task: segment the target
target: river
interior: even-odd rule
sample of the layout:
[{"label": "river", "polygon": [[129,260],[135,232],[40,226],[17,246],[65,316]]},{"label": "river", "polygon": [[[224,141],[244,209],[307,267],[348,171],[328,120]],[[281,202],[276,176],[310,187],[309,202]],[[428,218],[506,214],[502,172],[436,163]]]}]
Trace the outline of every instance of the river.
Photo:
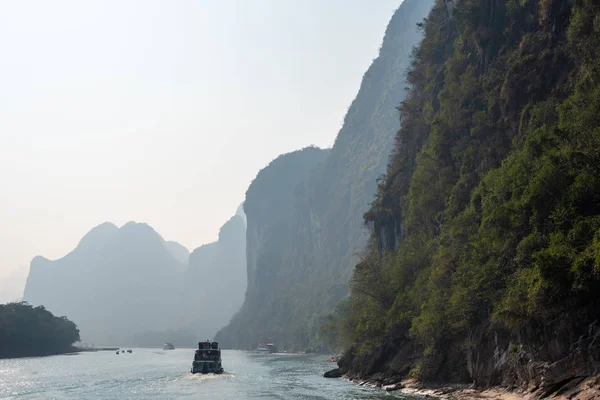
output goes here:
[{"label": "river", "polygon": [[134,349],[132,354],[116,354],[110,351],[82,353],[47,357],[0,360],[0,399],[125,399],[129,400],[142,399],[294,399],[392,399],[402,395],[387,393],[379,389],[364,387],[339,379],[327,379],[322,377],[323,372],[336,366],[322,355],[286,354],[257,354],[249,352],[223,350],[222,356],[225,373],[220,375],[192,375],[189,371],[194,353],[194,349],[179,349],[168,351],[157,349]]}]

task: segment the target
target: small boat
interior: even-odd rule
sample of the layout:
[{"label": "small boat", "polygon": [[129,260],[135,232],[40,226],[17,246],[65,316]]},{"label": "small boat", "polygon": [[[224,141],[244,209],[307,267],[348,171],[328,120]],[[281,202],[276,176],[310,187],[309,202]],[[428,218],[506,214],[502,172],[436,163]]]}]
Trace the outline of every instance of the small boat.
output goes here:
[{"label": "small boat", "polygon": [[121,353],[117,350],[116,353],[117,355]]},{"label": "small boat", "polygon": [[129,349],[128,348],[127,353],[132,353],[132,351],[133,350]]},{"label": "small boat", "polygon": [[164,344],[163,349],[164,350],[174,350],[175,348],[173,344],[169,342],[168,342]]},{"label": "small boat", "polygon": [[206,341],[206,342],[198,342],[198,348],[195,352],[194,359],[191,370],[191,374],[200,373],[205,374],[209,373],[220,374],[224,371],[222,366],[221,357],[221,351],[217,342]]},{"label": "small boat", "polygon": [[270,343],[262,343],[257,346],[256,351],[263,353],[277,353],[278,351],[277,347],[274,344]]}]

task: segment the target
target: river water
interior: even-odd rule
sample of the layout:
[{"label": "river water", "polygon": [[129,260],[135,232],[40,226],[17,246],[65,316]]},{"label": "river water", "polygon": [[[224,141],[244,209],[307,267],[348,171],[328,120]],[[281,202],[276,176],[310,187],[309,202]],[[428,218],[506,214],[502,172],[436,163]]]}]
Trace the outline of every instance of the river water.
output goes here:
[{"label": "river water", "polygon": [[116,354],[112,351],[83,353],[48,357],[0,360],[0,399],[128,399],[293,399],[392,399],[402,395],[387,393],[379,389],[364,387],[343,380],[322,378],[323,372],[336,367],[326,356],[295,354],[257,354],[249,352],[223,350],[222,356],[225,373],[220,375],[192,375],[189,371],[194,353],[194,349],[179,349],[168,351],[157,349],[134,349],[132,354]]}]

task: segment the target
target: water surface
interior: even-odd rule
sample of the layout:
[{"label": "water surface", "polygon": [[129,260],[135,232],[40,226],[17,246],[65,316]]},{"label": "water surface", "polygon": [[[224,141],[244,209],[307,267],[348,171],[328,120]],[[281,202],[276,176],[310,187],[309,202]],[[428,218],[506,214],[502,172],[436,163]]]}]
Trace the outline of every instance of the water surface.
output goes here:
[{"label": "water surface", "polygon": [[194,349],[179,349],[168,351],[157,349],[133,349],[133,354],[117,354],[113,352],[101,352],[33,358],[0,360],[0,399],[175,399],[343,399],[392,399],[400,396],[337,379],[327,379],[322,377],[323,372],[336,366],[325,356],[294,354],[260,354],[238,351],[223,351],[222,357],[225,373],[220,375],[192,375],[189,371],[194,353]]}]

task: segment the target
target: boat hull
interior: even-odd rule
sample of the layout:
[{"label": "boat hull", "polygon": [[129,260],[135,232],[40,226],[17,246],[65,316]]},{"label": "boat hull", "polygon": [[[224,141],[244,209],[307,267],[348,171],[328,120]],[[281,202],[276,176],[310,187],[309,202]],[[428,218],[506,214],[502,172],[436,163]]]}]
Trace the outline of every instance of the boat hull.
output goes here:
[{"label": "boat hull", "polygon": [[257,352],[262,353],[266,353],[271,354],[279,352],[277,348],[274,344],[270,343],[262,344],[262,343],[254,350]]},{"label": "boat hull", "polygon": [[193,362],[191,370],[192,374],[200,373],[201,374],[207,374],[211,373],[216,374],[220,374],[224,372],[224,371],[220,363],[210,362]]}]

